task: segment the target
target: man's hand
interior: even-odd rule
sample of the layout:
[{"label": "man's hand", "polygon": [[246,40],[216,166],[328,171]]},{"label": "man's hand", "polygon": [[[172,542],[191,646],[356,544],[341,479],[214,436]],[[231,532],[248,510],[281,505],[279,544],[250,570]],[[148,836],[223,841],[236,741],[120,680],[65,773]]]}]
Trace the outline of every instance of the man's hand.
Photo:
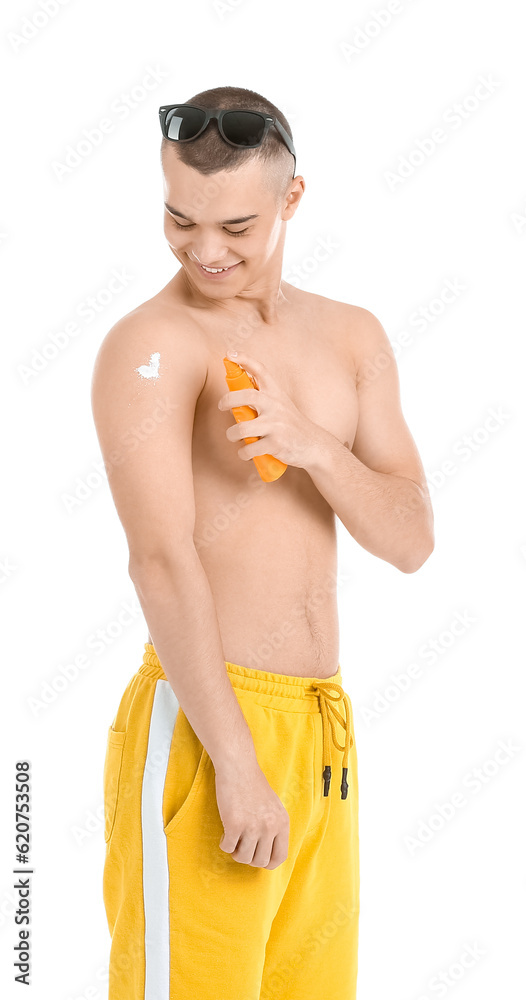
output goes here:
[{"label": "man's hand", "polygon": [[216,799],[224,831],[219,847],[240,863],[273,870],[285,861],[288,855],[290,821],[288,812],[278,796],[273,790],[257,762],[249,764],[244,761],[235,765],[229,764],[216,767],[215,775]]},{"label": "man's hand", "polygon": [[305,469],[315,448],[320,428],[300,411],[285,392],[278,385],[264,364],[242,352],[238,352],[236,357],[232,359],[254,377],[258,387],[229,391],[219,400],[218,409],[231,409],[236,406],[248,405],[257,410],[257,417],[234,424],[227,429],[226,435],[230,441],[237,442],[246,437],[259,437],[258,441],[245,445],[237,451],[239,456],[245,462],[257,456],[269,454],[286,464]]}]

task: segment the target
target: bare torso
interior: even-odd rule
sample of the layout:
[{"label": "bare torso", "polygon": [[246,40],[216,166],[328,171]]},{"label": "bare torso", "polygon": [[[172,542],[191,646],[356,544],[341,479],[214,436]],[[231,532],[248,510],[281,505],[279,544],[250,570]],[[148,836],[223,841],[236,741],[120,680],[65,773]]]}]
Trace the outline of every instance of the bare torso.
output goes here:
[{"label": "bare torso", "polygon": [[240,314],[223,309],[192,309],[185,304],[177,276],[142,308],[174,315],[174,324],[182,308],[195,322],[195,335],[201,338],[207,358],[208,374],[196,406],[193,437],[193,467],[196,514],[194,541],[215,600],[225,660],[252,668],[290,675],[324,678],[335,674],[339,663],[339,632],[337,606],[337,554],[335,515],[304,469],[289,466],[283,476],[271,483],[262,482],[253,461],[243,461],[236,455],[244,440],[231,442],[224,432],[235,422],[231,409],[219,411],[216,403],[228,391],[223,360],[228,349],[235,348],[262,361],[304,415],[329,431],[352,449],[359,414],[350,331],[352,306],[281,284],[288,303],[283,319],[269,328],[254,313],[245,321]]}]

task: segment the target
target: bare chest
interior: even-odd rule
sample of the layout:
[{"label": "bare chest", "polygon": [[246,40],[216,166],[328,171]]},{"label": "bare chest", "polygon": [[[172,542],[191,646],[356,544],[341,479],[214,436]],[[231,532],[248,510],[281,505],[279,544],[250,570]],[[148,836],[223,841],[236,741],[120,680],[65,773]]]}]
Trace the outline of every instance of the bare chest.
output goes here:
[{"label": "bare chest", "polygon": [[[237,468],[242,465],[236,453],[240,445],[227,439],[224,431],[235,422],[231,410],[218,411],[217,402],[228,390],[223,359],[228,349],[235,349],[263,364],[279,386],[307,419],[329,431],[342,443],[352,449],[358,420],[358,403],[350,334],[334,314],[331,321],[324,311],[311,310],[301,310],[294,320],[278,325],[263,333],[259,330],[243,335],[231,324],[208,331],[207,341],[208,369],[206,384],[198,400],[195,421],[194,450],[198,456],[202,448],[214,447],[215,453],[223,458],[237,459]],[[250,362],[244,365],[250,372]]]}]

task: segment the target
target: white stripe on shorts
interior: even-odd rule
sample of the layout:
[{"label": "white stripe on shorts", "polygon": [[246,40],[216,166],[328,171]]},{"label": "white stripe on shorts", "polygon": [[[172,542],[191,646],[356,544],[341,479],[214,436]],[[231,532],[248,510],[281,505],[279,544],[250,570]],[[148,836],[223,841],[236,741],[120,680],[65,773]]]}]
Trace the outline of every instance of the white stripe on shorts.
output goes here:
[{"label": "white stripe on shorts", "polygon": [[176,696],[168,680],[158,678],[156,684],[150,720],[148,746],[143,778],[141,808],[143,872],[143,893],[145,924],[145,985],[144,1000],[169,1000],[170,965],[169,875],[166,837],[163,827],[162,802],[172,736],[179,706]]}]

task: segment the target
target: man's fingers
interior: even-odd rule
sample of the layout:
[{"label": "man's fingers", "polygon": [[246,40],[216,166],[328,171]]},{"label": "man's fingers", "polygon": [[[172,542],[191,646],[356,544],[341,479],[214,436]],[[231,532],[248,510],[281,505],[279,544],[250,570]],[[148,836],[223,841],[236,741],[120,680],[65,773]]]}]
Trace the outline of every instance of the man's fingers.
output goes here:
[{"label": "man's fingers", "polygon": [[253,836],[246,834],[237,838],[232,834],[228,840],[225,835],[219,845],[222,850],[229,854],[239,863],[272,870],[284,862],[288,855],[288,842],[289,836],[288,831],[284,831],[273,838],[271,834],[256,841]]},{"label": "man's fingers", "polygon": [[274,839],[270,859],[268,863],[265,867],[270,870],[277,868],[280,865],[287,859],[289,846],[289,830],[287,829],[278,834]]}]

